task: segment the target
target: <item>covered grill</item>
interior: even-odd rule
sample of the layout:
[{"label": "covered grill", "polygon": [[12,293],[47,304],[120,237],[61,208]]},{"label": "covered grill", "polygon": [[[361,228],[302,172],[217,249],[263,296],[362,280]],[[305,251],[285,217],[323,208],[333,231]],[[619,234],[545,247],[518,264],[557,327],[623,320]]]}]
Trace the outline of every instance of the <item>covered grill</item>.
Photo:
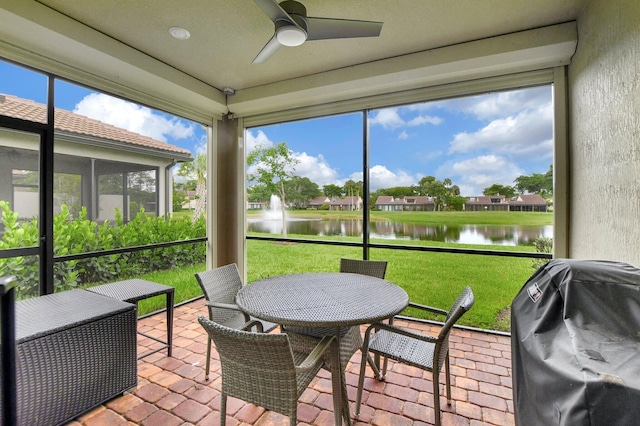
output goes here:
[{"label": "covered grill", "polygon": [[540,268],[525,284],[512,303],[511,319],[513,383],[515,420],[518,425],[589,425],[637,424],[640,420],[640,328],[640,269],[624,263],[604,261],[586,261],[557,259]]}]

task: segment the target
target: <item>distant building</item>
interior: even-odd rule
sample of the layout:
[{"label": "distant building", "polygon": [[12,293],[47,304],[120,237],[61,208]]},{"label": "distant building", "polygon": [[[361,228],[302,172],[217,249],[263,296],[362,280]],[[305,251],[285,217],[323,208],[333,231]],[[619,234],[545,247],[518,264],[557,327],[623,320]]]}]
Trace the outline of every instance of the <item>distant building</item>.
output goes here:
[{"label": "distant building", "polygon": [[308,204],[309,208],[314,208],[319,210],[324,204],[328,205],[332,202],[329,198],[325,196],[320,196],[322,197],[317,197],[311,200]]},{"label": "distant building", "polygon": [[532,194],[528,195],[521,195],[513,199],[509,200],[509,211],[518,211],[541,212],[547,212],[548,208],[546,201],[543,197],[538,194]]},{"label": "distant building", "polygon": [[266,209],[267,205],[267,203],[263,201],[247,201],[247,209],[250,210],[262,210]]},{"label": "distant building", "polygon": [[509,207],[508,200],[504,196],[496,195],[494,196],[485,196],[469,197],[464,207],[464,211],[509,211]]},{"label": "distant building", "polygon": [[362,209],[362,198],[359,196],[352,196],[343,198],[340,199],[336,199],[330,202],[329,206],[330,210],[353,211],[358,211]]},{"label": "distant building", "polygon": [[361,196],[354,196],[342,198],[334,198],[332,199],[326,196],[323,196],[315,198],[308,203],[309,208],[320,209],[326,205],[330,211],[357,211],[362,209],[363,202]]},{"label": "distant building", "polygon": [[[73,216],[77,215],[81,207],[86,208],[89,219],[101,222],[115,219],[117,208],[125,221],[132,219],[142,208],[147,214],[164,215],[172,212],[173,167],[178,163],[193,161],[193,156],[188,150],[62,109],[55,108],[54,156],[55,174],[58,183],[54,191],[54,213],[60,212],[62,205],[66,205]],[[3,128],[0,132],[0,199],[9,201],[11,208],[22,218],[31,218],[37,216],[39,203],[38,187],[32,179],[39,171],[40,142],[37,138],[27,137],[22,133]],[[47,105],[14,96],[0,94],[0,115],[41,123],[45,123],[47,118]]]},{"label": "distant building", "polygon": [[502,195],[469,197],[464,207],[465,211],[517,211],[540,212],[548,212],[547,204],[544,198],[537,194],[530,194],[528,195],[521,195],[508,199]]},{"label": "distant building", "polygon": [[435,211],[435,203],[431,197],[423,196],[406,196],[402,198],[395,198],[391,196],[379,196],[374,204],[374,209],[382,211]]}]

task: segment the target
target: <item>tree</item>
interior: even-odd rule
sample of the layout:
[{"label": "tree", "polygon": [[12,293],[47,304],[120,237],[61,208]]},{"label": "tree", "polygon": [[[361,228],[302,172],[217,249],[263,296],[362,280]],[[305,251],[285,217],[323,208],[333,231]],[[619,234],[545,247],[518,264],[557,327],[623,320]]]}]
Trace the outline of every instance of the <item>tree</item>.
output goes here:
[{"label": "tree", "polygon": [[273,146],[266,147],[259,146],[247,156],[247,164],[252,172],[247,174],[248,181],[264,185],[275,194],[279,195],[282,205],[282,214],[283,236],[286,239],[286,218],[285,214],[286,200],[286,196],[285,181],[292,179],[298,160],[293,156],[293,152],[289,149],[285,142],[281,142]]},{"label": "tree", "polygon": [[446,205],[448,210],[462,211],[467,200],[466,197],[465,197],[458,195],[452,195],[448,197],[447,196],[447,200]]},{"label": "tree", "polygon": [[435,205],[435,210],[438,211],[442,210],[445,204],[446,187],[444,182],[438,180],[432,176],[426,176],[419,181],[420,195],[429,196],[433,198]]},{"label": "tree", "polygon": [[197,220],[206,209],[206,181],[207,177],[206,162],[206,154],[198,154],[193,162],[185,162],[181,163],[177,172],[178,176],[184,177],[188,180],[184,187],[193,187],[194,181],[196,193],[194,198],[196,202],[194,212],[192,218],[192,222],[196,222]]},{"label": "tree", "polygon": [[175,190],[175,188],[173,192],[172,203],[172,208],[173,212],[182,210],[182,206],[187,202],[187,198],[185,192],[180,190]]},{"label": "tree", "polygon": [[[344,187],[344,193],[346,197],[359,197],[363,192],[363,182],[361,181],[356,182],[350,179],[351,180],[346,181]],[[356,209],[360,211],[360,203],[356,203]],[[351,201],[354,198],[350,198]]]},{"label": "tree", "polygon": [[361,181],[356,182],[350,179],[351,180],[346,181],[344,185],[344,191],[345,196],[361,196],[363,193],[363,182]]},{"label": "tree", "polygon": [[316,197],[320,197],[322,193],[317,184],[313,182],[307,177],[292,176],[292,178],[284,184],[286,193],[288,194],[288,198],[293,205],[297,208],[306,207],[309,201]]},{"label": "tree", "polygon": [[403,186],[397,186],[399,187],[394,187],[377,190],[380,191],[380,195],[392,196],[394,198],[400,199],[406,196],[414,196],[420,193],[417,186],[408,186],[410,187]]},{"label": "tree", "polygon": [[550,165],[549,170],[544,174],[534,173],[527,176],[520,176],[514,180],[516,190],[521,193],[538,194],[545,197],[553,194],[553,172],[552,165]]},{"label": "tree", "polygon": [[440,211],[446,208],[450,210],[461,210],[464,203],[463,199],[460,195],[460,190],[458,186],[453,184],[450,178],[446,178],[442,181],[437,180],[434,176],[426,176],[419,181],[419,191],[420,195],[429,196],[433,198],[435,206],[435,210]]},{"label": "tree", "polygon": [[337,185],[333,184],[328,184],[323,186],[323,191],[324,195],[330,198],[337,197],[341,197],[343,193],[343,188]]},{"label": "tree", "polygon": [[483,190],[483,195],[488,196],[502,195],[507,198],[513,198],[516,194],[516,190],[512,186],[497,184],[497,183],[488,187]]},{"label": "tree", "polygon": [[268,202],[273,192],[268,189],[265,185],[259,184],[255,184],[257,185],[252,185],[247,188],[247,197],[249,201],[256,202]]},{"label": "tree", "polygon": [[54,173],[54,204],[56,209],[60,209],[64,205],[68,206],[69,213],[72,218],[78,217],[82,206],[81,205],[82,179],[81,175],[76,174],[58,173]]}]

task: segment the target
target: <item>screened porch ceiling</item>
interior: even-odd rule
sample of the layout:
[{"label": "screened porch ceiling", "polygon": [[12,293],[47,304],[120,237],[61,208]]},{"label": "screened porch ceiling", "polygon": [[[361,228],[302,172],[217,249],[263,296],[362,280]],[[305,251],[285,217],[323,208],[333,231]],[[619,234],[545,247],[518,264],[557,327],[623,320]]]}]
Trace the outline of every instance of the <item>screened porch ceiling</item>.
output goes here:
[{"label": "screened porch ceiling", "polygon": [[[559,25],[576,19],[588,0],[455,0],[404,0],[400,2],[384,0],[302,0],[309,16],[385,22],[379,37],[309,41],[298,47],[283,47],[263,64],[251,64],[253,59],[274,33],[273,24],[253,0],[191,0],[187,3],[168,0],[91,0],[87,2],[72,2],[64,0],[29,0],[0,5],[0,50],[13,59],[140,101],[180,113],[181,107],[189,118],[220,117],[228,113],[245,116],[315,104],[321,104],[445,83],[565,64],[575,49],[575,27]],[[176,40],[167,32],[172,25],[185,28],[192,34],[188,40]],[[236,94],[226,98],[223,88],[233,88]],[[11,45],[21,46],[21,51],[13,55]],[[545,29],[550,26],[560,26],[554,33]]]}]

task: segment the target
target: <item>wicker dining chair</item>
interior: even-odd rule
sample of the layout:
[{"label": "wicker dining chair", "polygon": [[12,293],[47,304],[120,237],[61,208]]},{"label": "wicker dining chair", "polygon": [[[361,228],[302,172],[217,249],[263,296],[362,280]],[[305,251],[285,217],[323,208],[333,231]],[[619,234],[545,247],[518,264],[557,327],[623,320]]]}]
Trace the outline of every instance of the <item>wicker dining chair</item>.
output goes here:
[{"label": "wicker dining chair", "polygon": [[[235,303],[236,295],[243,285],[236,263],[228,264],[205,272],[196,273],[195,276],[204,294],[209,312],[209,319],[222,325],[232,328],[239,329],[251,320],[255,320],[254,327],[258,332],[267,332],[272,330],[278,326],[276,324],[264,321],[259,321],[242,312]],[[210,368],[211,348],[211,339],[208,339],[206,364],[205,371],[205,379],[208,380]]]},{"label": "wicker dining chair", "polygon": [[383,279],[385,278],[387,266],[387,261],[364,260],[344,258],[340,258],[340,272],[345,273],[354,273],[371,276]]},{"label": "wicker dining chair", "polygon": [[[340,273],[354,273],[371,276],[382,279],[384,279],[386,273],[387,265],[387,261],[360,260],[354,259],[340,258]],[[320,328],[305,327],[296,327],[288,326],[283,330],[289,334],[292,345],[307,349],[314,345],[316,341],[326,335],[336,334],[334,328],[318,327]],[[346,365],[357,350],[361,349],[363,342],[359,327],[346,327],[342,329],[340,336],[340,357],[342,365]],[[324,368],[330,370],[330,363],[327,358]],[[370,363],[374,362],[369,358]]]},{"label": "wicker dining chair", "polygon": [[[227,396],[231,396],[288,416],[292,426],[297,423],[297,401],[322,366],[324,354],[335,337],[327,336],[320,340],[310,353],[297,351],[291,347],[286,334],[272,333],[256,333],[226,327],[201,316],[197,319],[215,343],[220,358],[222,373],[222,382],[220,407],[221,425],[225,425]],[[251,327],[256,321],[250,321],[245,328]]]},{"label": "wicker dining chair", "polygon": [[447,402],[451,405],[451,398],[449,348],[449,336],[453,325],[474,305],[474,296],[471,288],[467,286],[453,304],[449,311],[412,303],[408,306],[447,317],[437,337],[420,334],[415,331],[398,327],[390,323],[376,323],[369,326],[366,331],[362,349],[363,355],[357,393],[355,414],[359,415],[366,365],[365,358],[369,352],[373,353],[375,359],[373,369],[375,377],[379,380],[383,380],[386,373],[386,364],[380,371],[380,356],[423,369],[432,373],[434,400],[435,424],[440,425],[439,375],[444,364],[445,372]]}]

